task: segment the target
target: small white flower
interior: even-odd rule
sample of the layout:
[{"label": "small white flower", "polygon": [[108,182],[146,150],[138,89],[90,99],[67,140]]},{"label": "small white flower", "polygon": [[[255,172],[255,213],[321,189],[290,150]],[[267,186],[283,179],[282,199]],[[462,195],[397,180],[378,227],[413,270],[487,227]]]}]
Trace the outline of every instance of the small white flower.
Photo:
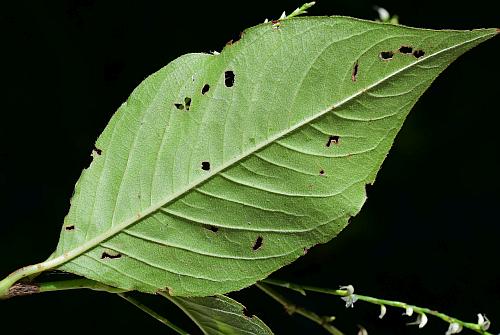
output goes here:
[{"label": "small white flower", "polygon": [[266,18],[264,22],[264,23],[268,23],[270,21]]},{"label": "small white flower", "polygon": [[380,310],[379,319],[381,319],[385,316],[387,309],[385,305],[380,305]]},{"label": "small white flower", "polygon": [[340,298],[346,302],[346,308],[353,307],[354,307],[354,304],[358,299],[356,295],[354,295],[354,288],[352,285],[349,285],[345,286],[340,286],[341,291],[342,290],[346,290],[348,294],[348,295],[342,297]]},{"label": "small white flower", "polygon": [[418,325],[419,328],[422,328],[427,324],[428,320],[427,316],[423,313],[419,313],[417,317],[416,321],[409,323],[406,324],[409,325]]},{"label": "small white flower", "polygon": [[449,335],[456,334],[460,333],[462,330],[462,326],[460,324],[456,323],[451,323],[445,335]]},{"label": "small white flower", "polygon": [[409,306],[408,306],[403,314],[403,315],[412,316],[413,314],[413,308]]},{"label": "small white flower", "polygon": [[342,297],[340,298],[346,302],[346,308],[352,307],[352,308],[354,307],[354,303],[358,300],[358,297],[356,295],[352,294],[353,295],[350,295]]},{"label": "small white flower", "polygon": [[422,328],[427,324],[428,320],[427,316],[426,315],[422,313],[422,314],[418,315],[421,316],[419,327],[420,328]]},{"label": "small white flower", "polygon": [[347,285],[345,286],[340,286],[341,291],[342,290],[346,290],[350,296],[351,295],[354,293],[354,287],[351,285]]},{"label": "small white flower", "polygon": [[356,335],[368,335],[368,333],[366,329],[362,326],[358,325],[359,329],[358,334]]},{"label": "small white flower", "polygon": [[378,13],[380,21],[384,22],[389,20],[390,18],[390,14],[386,9],[381,7],[375,6],[374,8]]},{"label": "small white flower", "polygon": [[491,324],[491,323],[486,316],[487,315],[479,314],[478,315],[478,324],[482,330],[488,330]]}]

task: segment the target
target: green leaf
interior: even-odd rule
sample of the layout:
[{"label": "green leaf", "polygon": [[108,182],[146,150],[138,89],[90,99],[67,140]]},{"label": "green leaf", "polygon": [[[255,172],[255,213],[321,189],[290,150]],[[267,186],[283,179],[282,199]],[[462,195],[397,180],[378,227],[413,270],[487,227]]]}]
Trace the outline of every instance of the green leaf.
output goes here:
[{"label": "green leaf", "polygon": [[55,268],[80,275],[119,288],[149,292],[168,290],[172,296],[205,296],[237,290],[252,284],[304,254],[313,245],[326,242],[336,236],[359,211],[366,199],[365,185],[372,183],[408,112],[438,74],[461,54],[497,34],[495,29],[467,31],[433,31],[339,17],[288,18],[278,24],[270,22],[246,30],[241,41],[228,46],[219,55],[191,54],[180,57],[142,82],[119,109],[97,141],[92,165],[83,172],[77,184],[69,213],[65,220],[57,250],[50,259],[37,268],[33,266],[16,274],[16,278],[48,268]]},{"label": "green leaf", "polygon": [[[204,334],[211,335],[237,335],[241,334],[262,335],[273,335],[272,331],[256,316],[249,316],[245,307],[236,301],[223,295],[219,295],[210,297],[173,297],[164,292],[159,293],[172,302],[188,315],[201,330]],[[139,301],[131,295],[127,293],[119,293],[118,295],[167,326],[179,334],[186,334],[188,333],[171,322],[163,315],[153,309],[143,302]]]},{"label": "green leaf", "polygon": [[247,316],[246,308],[236,301],[228,297],[221,295],[210,297],[194,297],[190,298],[178,297],[172,297],[167,294],[161,293],[174,303],[188,315],[206,335],[237,335],[241,334],[262,335],[270,335],[274,333],[256,316]]}]

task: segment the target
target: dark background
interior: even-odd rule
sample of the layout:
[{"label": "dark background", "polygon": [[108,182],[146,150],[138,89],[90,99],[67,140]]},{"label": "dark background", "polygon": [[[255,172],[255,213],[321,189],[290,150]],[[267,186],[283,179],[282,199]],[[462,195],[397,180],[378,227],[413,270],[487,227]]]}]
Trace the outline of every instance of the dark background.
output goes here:
[{"label": "dark background", "polygon": [[[116,109],[145,77],[184,53],[221,50],[225,43],[245,28],[294,9],[303,1],[198,2],[193,1],[121,2],[83,0],[70,2],[17,1],[14,6],[0,5],[1,71],[0,111],[0,277],[20,267],[44,260],[55,248],[63,218],[67,212],[73,187],[82,169],[89,164],[92,145]],[[493,333],[500,332],[500,271],[498,267],[500,225],[498,215],[499,193],[499,114],[500,40],[498,36],[463,56],[440,76],[417,104],[411,113],[381,171],[362,212],[340,236],[328,244],[316,247],[298,261],[274,274],[276,278],[334,288],[343,284],[353,284],[359,293],[402,300],[438,309],[475,323],[477,312],[485,313],[493,322]],[[0,332],[22,334],[66,334],[138,332],[145,334],[170,334],[168,329],[117,297],[105,294],[81,291],[44,294],[0,302]],[[483,27],[500,27],[499,1],[477,0],[462,6],[453,1],[321,1],[309,11],[311,15],[346,15],[369,19],[377,17],[371,6],[377,4],[400,16],[401,23],[415,27],[468,29]],[[424,330],[406,326],[400,310],[389,309],[385,320],[378,320],[378,308],[359,302],[354,309],[346,310],[339,298],[310,295],[306,300],[292,293],[291,298],[321,313],[337,315],[337,324],[347,335],[356,333],[358,324],[364,325],[371,334],[443,334],[448,326],[432,317]],[[320,327],[298,316],[288,317],[281,308],[255,288],[232,294],[261,317],[278,334],[322,334]],[[161,305],[166,313],[190,330],[191,323],[166,303]]]}]

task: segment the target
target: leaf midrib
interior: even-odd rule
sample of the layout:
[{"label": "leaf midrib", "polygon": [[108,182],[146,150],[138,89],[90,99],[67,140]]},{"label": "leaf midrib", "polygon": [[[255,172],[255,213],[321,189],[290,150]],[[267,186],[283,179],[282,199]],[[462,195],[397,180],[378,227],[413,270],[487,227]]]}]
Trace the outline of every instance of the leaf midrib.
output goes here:
[{"label": "leaf midrib", "polygon": [[377,81],[314,115],[279,133],[258,144],[254,148],[235,157],[218,167],[214,167],[212,174],[196,179],[196,180],[145,209],[129,219],[124,221],[120,224],[116,224],[106,231],[77,247],[55,258],[50,261],[50,268],[56,268],[66,263],[92,249],[108,239],[118,234],[125,229],[138,223],[148,216],[156,212],[161,208],[178,199],[191,191],[198,186],[202,184],[256,152],[270,145],[281,138],[312,122],[317,119],[353,100],[384,83],[388,80],[421,63],[441,54],[458,48],[484,38],[490,34],[487,33],[474,38],[438,51],[434,53],[416,60],[416,61],[401,68],[391,73]]}]

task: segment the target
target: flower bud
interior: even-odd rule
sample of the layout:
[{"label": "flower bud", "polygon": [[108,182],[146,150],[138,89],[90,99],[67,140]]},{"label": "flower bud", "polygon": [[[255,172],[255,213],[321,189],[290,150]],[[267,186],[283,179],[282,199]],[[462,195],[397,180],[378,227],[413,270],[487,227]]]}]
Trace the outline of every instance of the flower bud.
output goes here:
[{"label": "flower bud", "polygon": [[409,306],[408,306],[403,314],[403,315],[412,316],[413,314],[413,308]]},{"label": "flower bud", "polygon": [[385,316],[387,309],[385,305],[380,305],[380,310],[379,319],[381,319]]},{"label": "flower bud", "polygon": [[368,333],[366,329],[362,326],[358,325],[359,329],[359,330],[357,334],[358,335],[368,335]]},{"label": "flower bud", "polygon": [[409,323],[406,324],[409,325],[418,325],[419,328],[422,328],[427,324],[428,320],[427,315],[423,313],[419,313],[417,317],[416,321]]},{"label": "flower bud", "polygon": [[462,330],[462,326],[460,324],[456,323],[451,323],[445,335],[449,335],[456,334],[460,333]]}]

